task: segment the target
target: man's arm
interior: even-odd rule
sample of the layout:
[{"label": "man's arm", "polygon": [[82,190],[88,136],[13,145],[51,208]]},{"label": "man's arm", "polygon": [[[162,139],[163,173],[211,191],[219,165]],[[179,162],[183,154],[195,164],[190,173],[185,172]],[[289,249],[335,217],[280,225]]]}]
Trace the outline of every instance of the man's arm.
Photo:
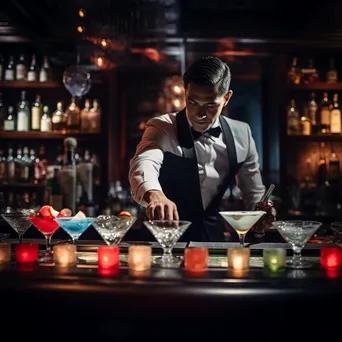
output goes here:
[{"label": "man's arm", "polygon": [[262,179],[259,168],[259,158],[255,143],[249,125],[247,125],[247,134],[249,145],[247,157],[245,161],[239,171],[237,175],[237,185],[241,191],[246,210],[253,210],[257,202],[259,202],[265,191],[265,188],[263,184]]}]

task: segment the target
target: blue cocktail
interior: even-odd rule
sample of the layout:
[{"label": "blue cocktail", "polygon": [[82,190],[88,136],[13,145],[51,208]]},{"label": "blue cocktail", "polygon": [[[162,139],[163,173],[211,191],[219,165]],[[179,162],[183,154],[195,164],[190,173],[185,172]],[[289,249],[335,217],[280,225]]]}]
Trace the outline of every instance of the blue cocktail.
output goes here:
[{"label": "blue cocktail", "polygon": [[60,218],[56,218],[55,221],[59,224],[61,228],[67,232],[71,237],[74,243],[76,244],[76,243],[79,238],[93,222],[93,219],[89,217],[80,218],[74,217],[62,217]]}]

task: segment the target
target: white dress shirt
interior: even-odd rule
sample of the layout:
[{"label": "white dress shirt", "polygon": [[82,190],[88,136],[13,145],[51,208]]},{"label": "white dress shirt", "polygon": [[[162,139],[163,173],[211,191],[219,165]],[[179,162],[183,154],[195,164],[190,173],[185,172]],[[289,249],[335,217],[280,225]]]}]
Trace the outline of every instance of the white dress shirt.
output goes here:
[{"label": "white dress shirt", "polygon": [[[182,157],[182,151],[178,141],[176,126],[176,113],[160,115],[159,117],[148,120],[141,142],[138,144],[135,155],[130,162],[129,180],[134,198],[139,204],[146,206],[144,198],[145,193],[150,190],[163,190],[158,180],[160,168],[163,162],[164,152],[169,152]],[[258,156],[253,138],[248,124],[235,120],[224,117],[228,122],[233,134],[236,148],[238,163],[243,163],[237,175],[237,183],[245,203],[246,209],[251,210],[260,199],[264,193],[265,189],[263,185],[259,169]],[[218,187],[222,182],[229,170],[228,159],[226,145],[223,140],[223,133],[217,138],[205,133],[200,138],[194,141],[194,145],[196,153],[202,198],[204,210],[206,208],[217,193]],[[217,120],[212,127],[220,126],[219,120]]]}]

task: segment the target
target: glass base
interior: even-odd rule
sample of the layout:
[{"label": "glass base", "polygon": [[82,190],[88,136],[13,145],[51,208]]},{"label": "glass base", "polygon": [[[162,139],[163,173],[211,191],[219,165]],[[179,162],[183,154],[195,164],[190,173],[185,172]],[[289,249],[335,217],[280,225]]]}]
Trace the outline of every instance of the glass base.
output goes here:
[{"label": "glass base", "polygon": [[288,260],[287,261],[285,265],[287,268],[298,269],[310,268],[313,264],[313,263],[306,261],[301,258],[300,260],[296,260],[292,259]]},{"label": "glass base", "polygon": [[182,262],[182,258],[171,255],[172,256],[167,255],[165,256],[158,257],[153,260],[153,264],[154,264],[157,266],[165,268],[179,268]]},{"label": "glass base", "polygon": [[52,263],[53,261],[53,256],[52,252],[46,252],[39,257],[39,262],[42,263]]}]

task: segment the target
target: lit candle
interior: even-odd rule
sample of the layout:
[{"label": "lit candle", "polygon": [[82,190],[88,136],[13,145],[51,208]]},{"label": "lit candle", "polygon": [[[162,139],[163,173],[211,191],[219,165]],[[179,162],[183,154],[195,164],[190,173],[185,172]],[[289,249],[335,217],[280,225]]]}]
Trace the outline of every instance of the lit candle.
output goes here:
[{"label": "lit candle", "polygon": [[322,248],[320,251],[320,262],[322,267],[329,270],[337,270],[341,268],[342,264],[342,248],[332,247],[330,248]]},{"label": "lit candle", "polygon": [[53,246],[53,260],[55,264],[55,266],[60,267],[72,267],[76,266],[77,260],[76,250],[76,245],[72,244],[58,244]]},{"label": "lit candle", "polygon": [[184,254],[184,264],[186,271],[191,272],[204,272],[207,270],[208,266],[208,248],[202,247],[189,247],[185,249]]},{"label": "lit candle", "polygon": [[97,249],[98,258],[98,267],[104,269],[117,268],[119,267],[120,259],[119,261],[120,250],[118,246],[102,246]]},{"label": "lit candle", "polygon": [[38,243],[21,243],[16,245],[15,252],[15,257],[17,262],[20,263],[33,263],[38,261],[38,252],[39,248]]},{"label": "lit candle", "polygon": [[286,260],[286,250],[281,248],[275,248],[271,249],[264,249],[263,251],[263,255],[264,267],[274,272],[279,270],[280,269],[284,268]]},{"label": "lit candle", "polygon": [[11,247],[10,243],[3,242],[5,243],[0,243],[0,264],[6,264],[10,262],[11,260]]},{"label": "lit candle", "polygon": [[151,265],[152,250],[151,246],[140,245],[136,245],[134,246],[130,246],[129,249],[129,256],[128,260],[129,268],[136,271],[144,271],[150,269]]},{"label": "lit candle", "polygon": [[249,264],[250,250],[249,248],[228,248],[228,267],[233,269],[236,270],[244,270],[249,268]]}]

